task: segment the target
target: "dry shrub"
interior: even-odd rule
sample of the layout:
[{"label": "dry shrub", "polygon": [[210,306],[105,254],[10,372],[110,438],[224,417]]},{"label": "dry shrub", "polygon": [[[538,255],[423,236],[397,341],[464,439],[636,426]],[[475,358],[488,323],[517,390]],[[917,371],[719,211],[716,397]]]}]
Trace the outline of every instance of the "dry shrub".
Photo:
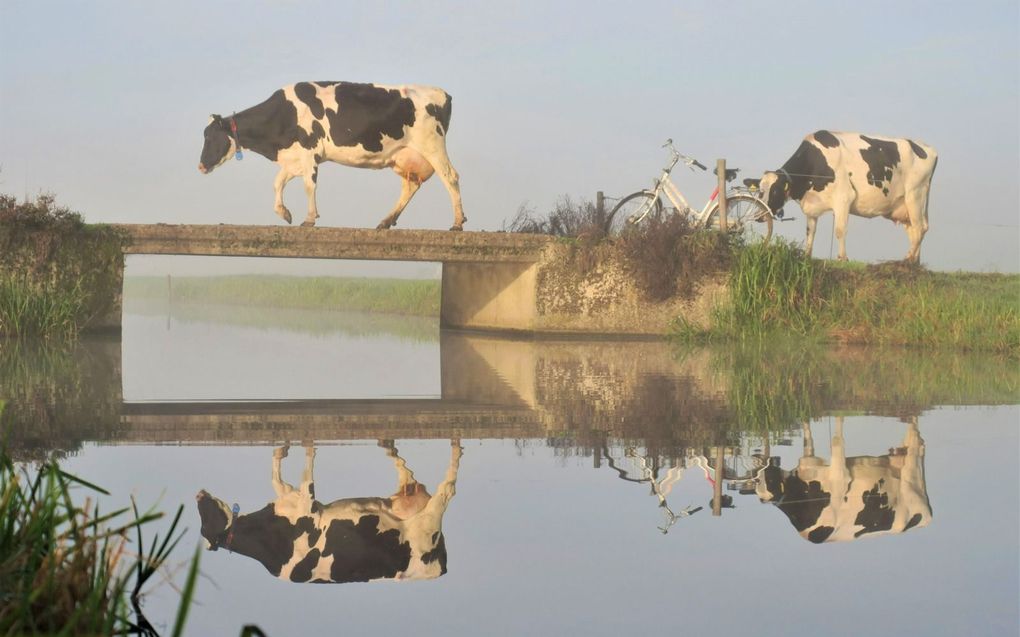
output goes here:
[{"label": "dry shrub", "polygon": [[617,240],[625,265],[648,300],[658,302],[677,296],[688,298],[694,295],[704,277],[730,268],[733,252],[729,238],[718,232],[694,229],[686,216],[669,213],[650,215],[638,225],[628,229]]},{"label": "dry shrub", "polygon": [[733,250],[730,240],[718,232],[694,229],[686,216],[666,212],[650,215],[639,224],[629,228],[619,237],[610,238],[607,232],[607,212],[588,200],[575,201],[568,196],[562,196],[546,216],[538,215],[532,207],[522,204],[513,220],[502,228],[508,232],[544,234],[577,240],[571,258],[579,273],[585,275],[609,254],[616,252],[648,301],[659,302],[678,296],[688,298],[694,295],[704,277],[728,269],[732,261]]},{"label": "dry shrub", "polygon": [[557,200],[552,211],[543,216],[538,215],[534,209],[524,204],[520,206],[514,219],[508,224],[504,223],[503,231],[536,234],[544,234],[566,238],[577,238],[584,242],[593,244],[605,238],[606,216],[605,210],[601,210],[592,202],[588,200],[575,201],[565,194]]}]

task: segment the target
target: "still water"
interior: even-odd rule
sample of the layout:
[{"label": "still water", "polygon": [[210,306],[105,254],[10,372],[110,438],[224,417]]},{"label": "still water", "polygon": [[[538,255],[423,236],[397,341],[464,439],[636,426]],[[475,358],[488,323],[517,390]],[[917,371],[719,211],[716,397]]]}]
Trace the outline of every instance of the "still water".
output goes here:
[{"label": "still water", "polygon": [[[187,533],[178,550],[179,567],[166,577],[181,582],[191,550],[202,545],[201,577],[187,635],[237,635],[244,624],[256,624],[269,635],[342,634],[488,635],[793,634],[1017,635],[1020,371],[1015,360],[899,350],[744,347],[676,349],[657,343],[521,340],[440,331],[434,321],[371,316],[208,307],[163,308],[128,302],[122,338],[89,340],[71,352],[4,345],[0,382],[13,453],[23,461],[61,455],[66,469],[110,490],[108,510],[135,499],[171,512],[184,503]],[[172,625],[178,598],[165,582],[149,593],[144,611],[157,628]]]}]

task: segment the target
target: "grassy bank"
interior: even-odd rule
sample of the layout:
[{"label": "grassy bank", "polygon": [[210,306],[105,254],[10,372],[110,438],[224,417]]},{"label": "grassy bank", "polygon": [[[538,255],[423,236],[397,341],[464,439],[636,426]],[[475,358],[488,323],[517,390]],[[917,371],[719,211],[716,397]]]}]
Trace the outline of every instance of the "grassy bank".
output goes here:
[{"label": "grassy bank", "polygon": [[0,336],[19,336],[72,337],[110,312],[119,291],[122,268],[121,239],[107,227],[85,224],[80,215],[56,204],[52,196],[44,195],[33,201],[18,202],[13,196],[0,195]]},{"label": "grassy bank", "polygon": [[1020,275],[931,272],[921,267],[897,263],[871,265],[809,259],[793,244],[778,239],[766,246],[743,244],[742,239],[692,227],[682,215],[652,216],[619,236],[606,235],[604,214],[591,203],[563,198],[544,216],[523,207],[505,230],[555,235],[574,245],[567,274],[599,271],[600,261],[617,260],[647,301],[654,304],[682,298],[695,298],[705,284],[718,279],[729,279],[729,299],[715,310],[707,324],[700,317],[676,318],[673,334],[681,341],[734,341],[790,334],[816,341],[881,345],[899,345],[997,352],[1020,357]]},{"label": "grassy bank", "polygon": [[807,259],[799,248],[780,241],[767,246],[739,247],[730,275],[730,305],[717,311],[710,329],[702,329],[680,322],[676,332],[681,339],[728,340],[782,333],[847,343],[897,345],[991,351],[1020,356],[1020,275],[932,272],[916,266],[899,263],[868,265]]},{"label": "grassy bank", "polygon": [[315,310],[343,310],[400,314],[414,316],[438,316],[440,303],[440,280],[347,278],[335,277],[299,277],[272,275],[235,275],[206,277],[175,277],[169,280],[165,277],[127,277],[124,283],[124,296],[136,299],[169,300],[174,304],[201,303]]}]

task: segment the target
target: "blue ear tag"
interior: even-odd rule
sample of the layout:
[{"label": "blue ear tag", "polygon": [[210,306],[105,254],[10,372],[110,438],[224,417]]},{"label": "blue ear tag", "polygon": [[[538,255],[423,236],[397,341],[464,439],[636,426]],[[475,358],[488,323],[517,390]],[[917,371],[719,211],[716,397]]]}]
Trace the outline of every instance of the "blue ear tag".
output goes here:
[{"label": "blue ear tag", "polygon": [[235,502],[232,508],[232,515],[237,516],[239,512],[239,505]]},{"label": "blue ear tag", "polygon": [[239,148],[235,153],[235,159],[239,161],[243,159],[242,151]]}]

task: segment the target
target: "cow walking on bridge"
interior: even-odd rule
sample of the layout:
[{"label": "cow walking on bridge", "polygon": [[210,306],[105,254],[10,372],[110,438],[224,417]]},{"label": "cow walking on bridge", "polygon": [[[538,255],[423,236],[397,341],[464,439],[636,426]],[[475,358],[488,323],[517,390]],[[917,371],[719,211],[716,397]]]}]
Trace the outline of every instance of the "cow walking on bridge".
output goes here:
[{"label": "cow walking on bridge", "polygon": [[910,248],[905,258],[907,262],[919,262],[921,242],[928,229],[928,202],[930,185],[938,156],[933,148],[915,140],[821,130],[805,137],[794,155],[778,170],[766,172],[760,181],[761,192],[773,212],[779,214],[785,202],[791,198],[799,203],[807,218],[805,252],[811,256],[818,217],[830,210],[834,212],[835,234],[839,244],[838,259],[847,260],[845,238],[849,215],[871,218],[881,216],[904,225],[910,242]]},{"label": "cow walking on bridge", "polygon": [[298,489],[286,483],[281,479],[281,459],[287,455],[288,447],[277,448],[273,454],[272,479],[277,498],[259,511],[241,515],[202,489],[196,497],[201,523],[201,533],[211,551],[220,547],[258,560],[272,575],[291,582],[340,583],[388,579],[394,580],[431,579],[447,573],[447,553],[442,530],[442,518],[454,494],[462,448],[458,440],[451,440],[451,458],[444,478],[433,496],[417,481],[391,442],[380,442],[395,465],[398,476],[398,490],[388,498],[368,497],[341,499],[325,504],[316,500],[313,478],[314,447],[307,445],[305,468]]},{"label": "cow walking on bridge", "polygon": [[452,99],[443,89],[414,85],[392,86],[343,82],[302,82],[276,90],[266,101],[228,117],[213,114],[204,132],[204,143],[198,168],[205,175],[244,149],[249,149],[279,164],[280,170],[274,182],[276,214],[288,223],[292,221],[291,213],[283,203],[283,189],[292,178],[302,177],[308,199],[308,212],[302,226],[314,226],[318,217],[316,191],[319,164],[330,161],[353,167],[378,169],[391,168],[402,178],[402,190],[398,203],[376,228],[383,229],[393,226],[410,200],[424,182],[437,173],[447,189],[453,205],[454,223],[450,230],[462,230],[465,220],[459,186],[459,177],[448,159],[445,138],[450,125]]}]

